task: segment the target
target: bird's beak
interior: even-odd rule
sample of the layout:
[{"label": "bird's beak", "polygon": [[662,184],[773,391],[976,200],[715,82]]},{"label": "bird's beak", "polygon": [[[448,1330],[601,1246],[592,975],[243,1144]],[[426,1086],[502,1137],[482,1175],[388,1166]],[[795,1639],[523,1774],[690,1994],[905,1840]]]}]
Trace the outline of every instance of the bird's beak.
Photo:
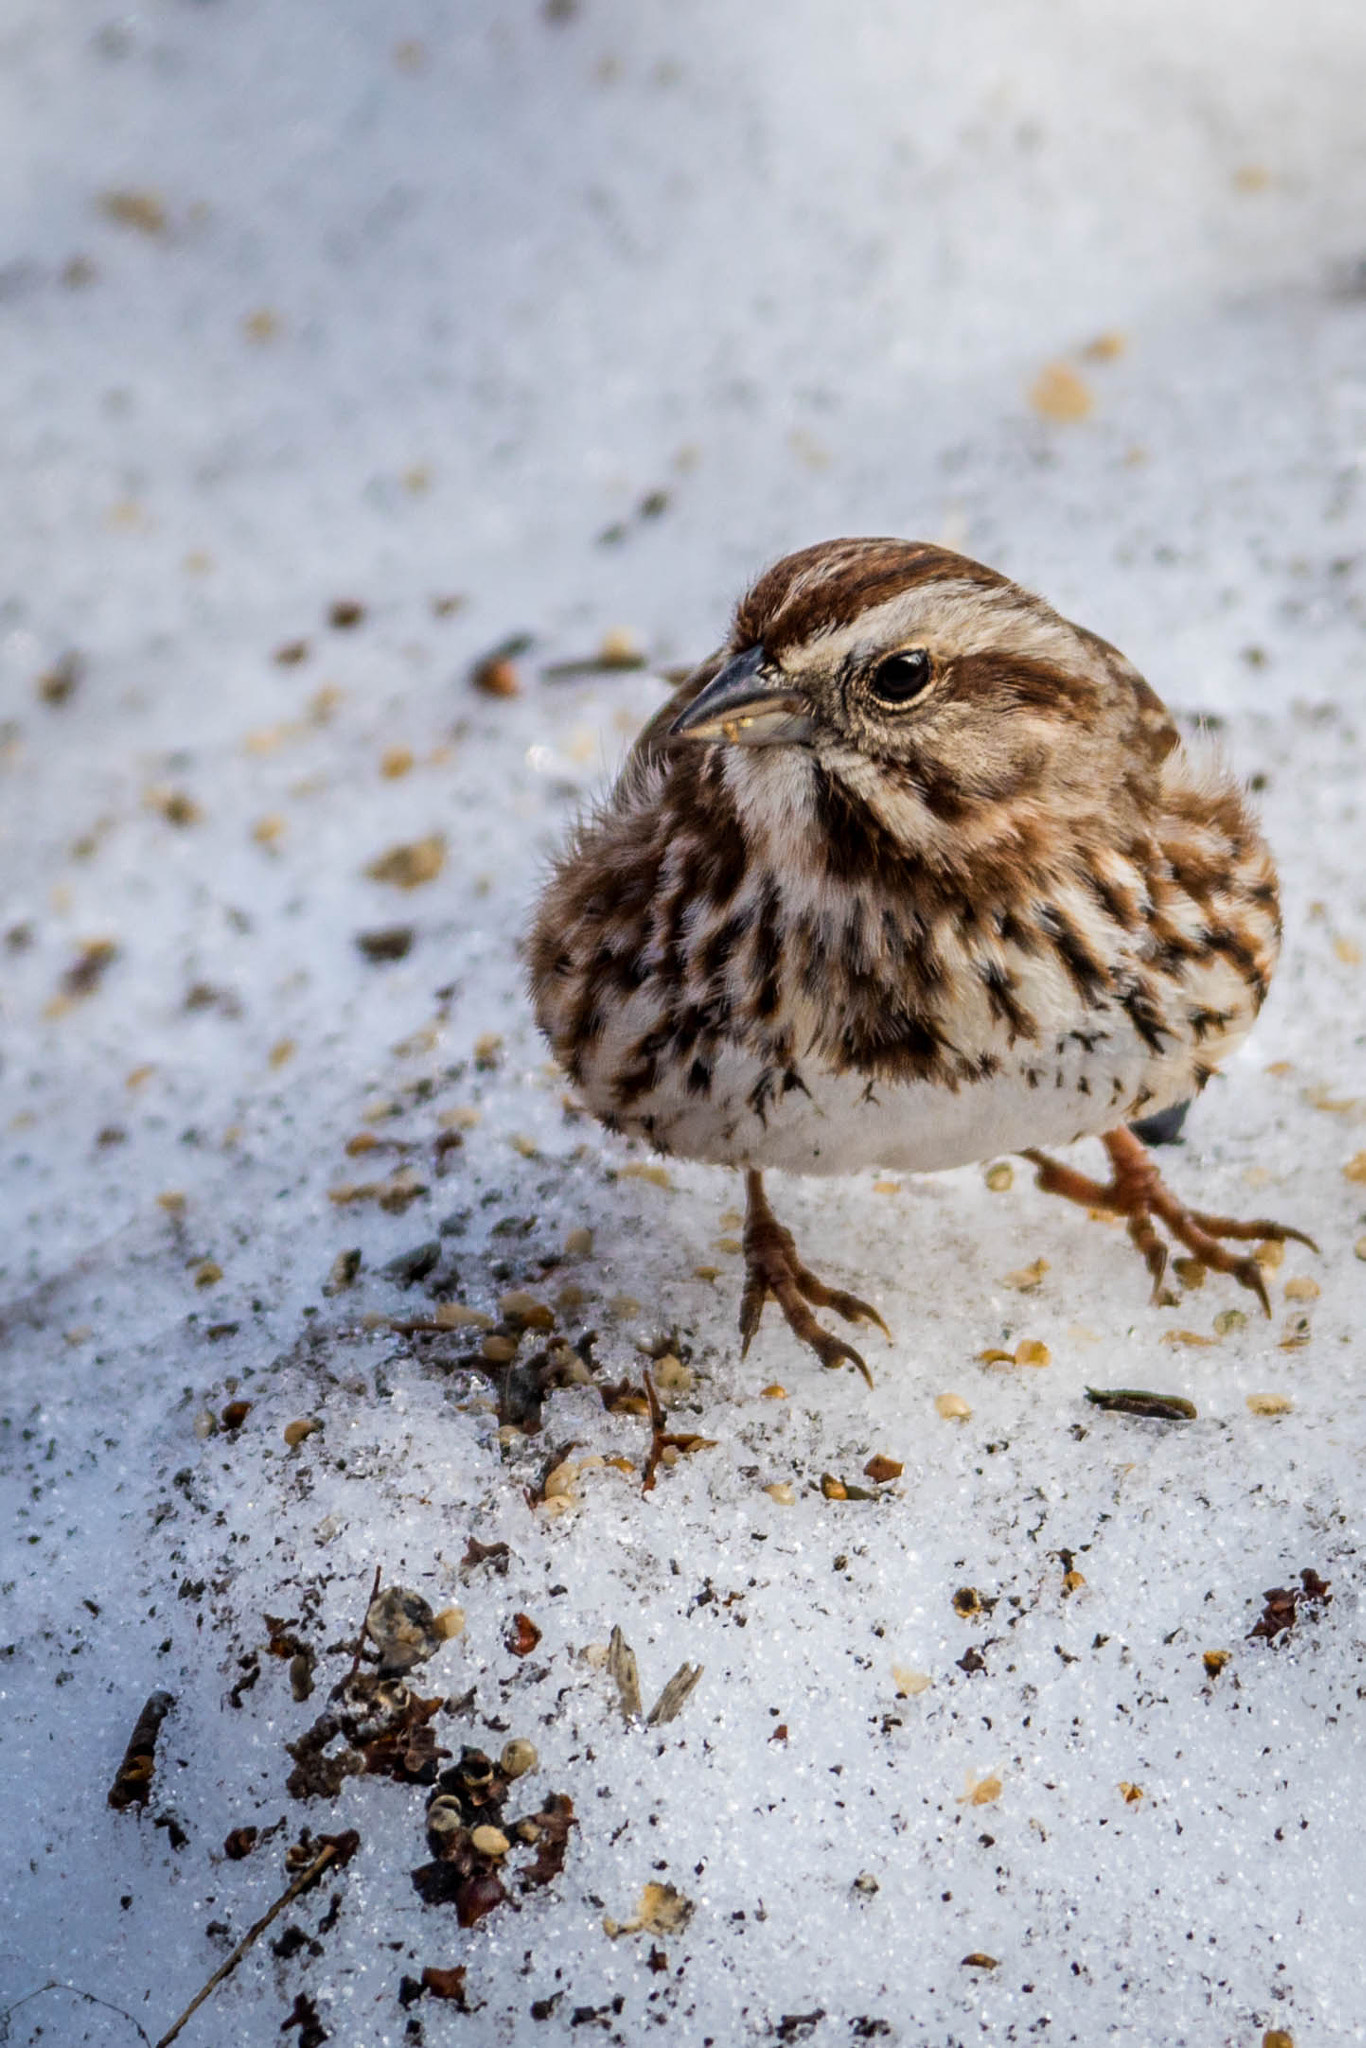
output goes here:
[{"label": "bird's beak", "polygon": [[755,746],[795,743],[810,737],[813,725],[809,700],[784,678],[765,674],[763,648],[753,648],[729,660],[673,722],[669,737],[710,741],[723,739],[737,744]]}]

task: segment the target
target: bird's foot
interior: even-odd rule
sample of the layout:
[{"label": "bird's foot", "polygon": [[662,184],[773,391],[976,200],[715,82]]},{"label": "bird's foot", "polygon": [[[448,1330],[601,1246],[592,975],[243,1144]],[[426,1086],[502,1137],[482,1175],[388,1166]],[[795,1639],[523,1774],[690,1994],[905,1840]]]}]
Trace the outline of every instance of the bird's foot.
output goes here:
[{"label": "bird's foot", "polygon": [[794,1335],[811,1348],[829,1369],[848,1362],[857,1368],[871,1387],[873,1379],[859,1351],[818,1324],[808,1305],[828,1307],[852,1323],[875,1323],[891,1341],[891,1334],[878,1310],[851,1293],[829,1287],[800,1262],[792,1233],[777,1221],[764,1195],[761,1173],[751,1170],[746,1175],[747,1207],[743,1239],[746,1275],[739,1320],[743,1357],[747,1352],[770,1295],[776,1301]]},{"label": "bird's foot", "polygon": [[1268,1317],[1272,1311],[1262,1270],[1254,1254],[1235,1254],[1218,1241],[1222,1238],[1258,1242],[1295,1240],[1317,1252],[1315,1241],[1299,1230],[1266,1219],[1244,1220],[1208,1214],[1188,1208],[1168,1189],[1141,1142],[1127,1129],[1118,1129],[1102,1138],[1112,1164],[1112,1178],[1108,1186],[1093,1180],[1032,1149],[1023,1154],[1038,1168],[1037,1184],[1043,1191],[1127,1218],[1128,1234],[1143,1256],[1153,1282],[1153,1300],[1158,1303],[1169,1250],[1157,1231],[1155,1218],[1208,1268],[1229,1274],[1256,1295]]}]

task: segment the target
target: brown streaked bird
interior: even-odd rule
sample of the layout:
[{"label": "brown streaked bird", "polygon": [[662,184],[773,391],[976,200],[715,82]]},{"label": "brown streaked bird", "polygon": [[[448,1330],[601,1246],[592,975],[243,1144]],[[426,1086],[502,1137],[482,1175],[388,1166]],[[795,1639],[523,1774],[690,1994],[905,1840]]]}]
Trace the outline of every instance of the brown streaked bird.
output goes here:
[{"label": "brown streaked bird", "polygon": [[[866,1366],[855,1348],[817,1323],[813,1307],[887,1328],[873,1307],[810,1273],[766,1202],[764,1170],[829,1175],[874,1168],[929,1172],[1015,1151],[1035,1163],[1042,1188],[1124,1217],[1159,1295],[1169,1236],[1270,1303],[1256,1258],[1220,1242],[1309,1238],[1284,1226],[1194,1212],[1165,1186],[1139,1135],[1189,1100],[1248,1032],[1266,994],[1280,940],[1276,868],[1237,784],[1224,767],[1188,754],[1162,702],[1122,654],[998,573],[938,547],[891,539],[841,539],[806,548],[771,567],[740,602],[725,647],[695,671],[643,731],[614,789],[561,855],[539,904],[529,954],[536,1018],[589,1108],[607,1125],[665,1152],[743,1170],[747,1188],[741,1333],[746,1350],[769,1296],[824,1364]],[[1112,1176],[1103,1184],[1051,1160],[1038,1148],[1100,1137]]]}]

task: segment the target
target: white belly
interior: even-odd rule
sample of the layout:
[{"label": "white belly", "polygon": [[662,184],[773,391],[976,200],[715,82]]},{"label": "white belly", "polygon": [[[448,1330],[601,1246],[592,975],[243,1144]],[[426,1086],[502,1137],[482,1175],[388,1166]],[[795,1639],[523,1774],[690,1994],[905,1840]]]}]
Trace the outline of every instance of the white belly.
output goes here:
[{"label": "white belly", "polygon": [[1185,1058],[1158,1058],[1127,1034],[1091,1048],[1071,1041],[1047,1057],[1030,1048],[1007,1056],[991,1077],[958,1084],[869,1082],[857,1075],[824,1071],[808,1060],[802,1064],[803,1087],[767,1101],[761,1115],[751,1106],[760,1064],[740,1051],[728,1050],[716,1060],[711,1091],[705,1100],[659,1088],[615,1122],[661,1151],[717,1164],[816,1175],[849,1173],[876,1167],[904,1171],[935,1171],[1034,1146],[1063,1146],[1189,1097],[1197,1085]]}]

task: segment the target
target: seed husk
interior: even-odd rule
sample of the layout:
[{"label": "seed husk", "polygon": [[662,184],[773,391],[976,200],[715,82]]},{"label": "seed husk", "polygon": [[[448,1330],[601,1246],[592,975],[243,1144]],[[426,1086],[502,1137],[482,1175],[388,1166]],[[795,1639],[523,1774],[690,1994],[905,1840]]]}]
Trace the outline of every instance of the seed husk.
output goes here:
[{"label": "seed husk", "polygon": [[1185,1421],[1197,1419],[1199,1412],[1193,1403],[1184,1398],[1135,1389],[1105,1390],[1087,1387],[1085,1391],[1087,1400],[1103,1410],[1171,1421]]}]

